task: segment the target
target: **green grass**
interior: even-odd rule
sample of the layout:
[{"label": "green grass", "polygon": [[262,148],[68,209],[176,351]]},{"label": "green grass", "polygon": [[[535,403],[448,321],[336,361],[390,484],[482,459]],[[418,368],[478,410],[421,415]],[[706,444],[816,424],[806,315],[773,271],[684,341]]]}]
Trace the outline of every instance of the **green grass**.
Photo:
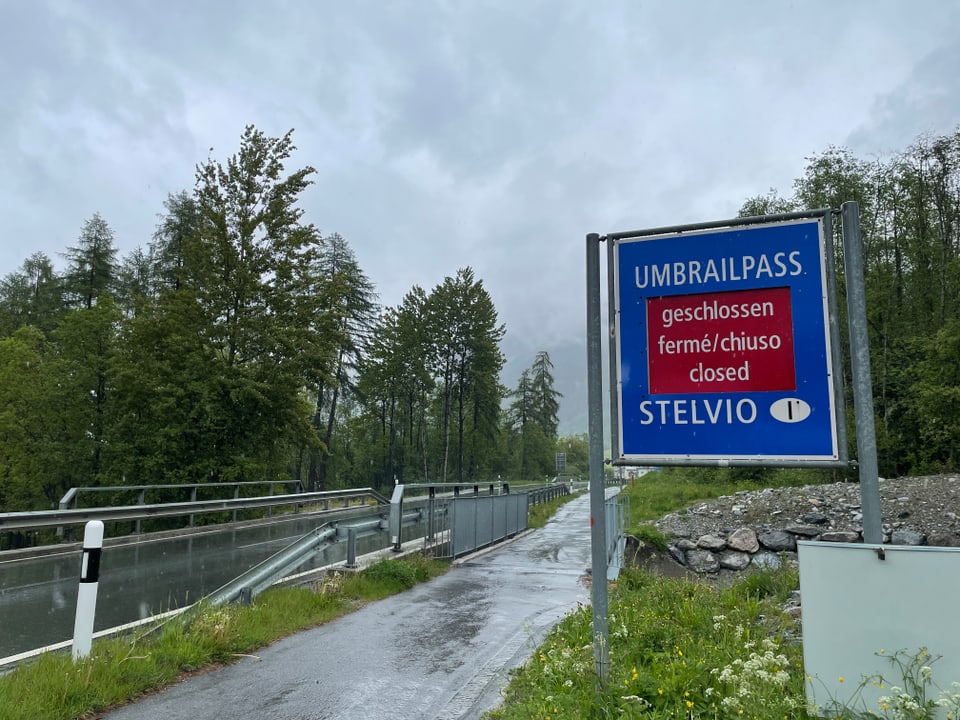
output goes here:
[{"label": "green grass", "polygon": [[795,571],[786,569],[724,589],[701,583],[658,577],[633,569],[624,572],[611,593],[608,618],[610,667],[607,684],[597,689],[594,671],[592,611],[587,605],[579,608],[557,625],[531,659],[513,675],[502,707],[486,715],[492,720],[527,720],[531,718],[806,718],[801,648],[788,633],[789,626],[776,606],[797,582]]},{"label": "green grass", "polygon": [[413,554],[405,558],[384,560],[359,573],[330,575],[314,588],[277,588],[260,595],[250,606],[232,605],[200,609],[174,619],[143,635],[95,641],[90,656],[74,664],[68,653],[48,653],[0,678],[0,720],[72,720],[122,703],[175,681],[182,674],[235,660],[289,634],[325,623],[360,607],[367,602],[394,594],[444,573],[449,565]]},{"label": "green grass", "polygon": [[556,511],[560,507],[576,498],[577,494],[570,494],[530,507],[528,511],[528,529],[534,529],[543,527]]},{"label": "green grass", "polygon": [[[610,592],[608,625],[610,666],[607,684],[598,690],[594,670],[592,608],[583,605],[558,624],[527,664],[515,672],[501,707],[485,716],[491,720],[515,720],[571,718],[758,718],[774,720],[806,718],[801,645],[793,639],[792,621],[779,610],[779,604],[800,584],[796,569],[786,568],[778,571],[751,572],[735,585],[721,590],[707,583],[658,577],[636,569],[625,570]],[[629,532],[664,550],[668,541],[651,523],[666,514],[740,490],[820,483],[834,479],[823,471],[674,468],[653,472],[624,486],[630,500]]]},{"label": "green grass", "polygon": [[[647,718],[804,717],[797,704],[803,696],[799,646],[783,641],[783,627],[774,602],[798,584],[791,572],[751,575],[735,587],[720,591],[703,584],[657,578],[633,570],[625,572],[610,595],[610,683],[597,695],[593,673],[592,616],[589,607],[581,607],[561,622],[510,685],[504,706],[489,717],[504,720],[516,718],[642,717]],[[0,678],[0,720],[72,720],[109,708],[173,682],[185,673],[232,661],[290,634],[325,622],[443,573],[447,565],[418,556],[383,561],[358,574],[330,576],[313,589],[281,588],[260,595],[252,605],[209,608],[169,621],[148,635],[96,641],[90,657],[75,664],[67,653],[48,653]],[[631,496],[631,524],[648,542],[659,540],[649,521],[688,505],[742,489],[819,481],[789,472],[772,474],[766,481],[735,472],[686,469],[655,472],[626,487]],[[531,508],[529,527],[541,527],[570,496]],[[759,673],[789,672],[789,680],[766,684],[742,677],[746,663]],[[736,706],[721,703],[750,681],[752,690]]]},{"label": "green grass", "polygon": [[631,510],[630,527],[658,519],[667,514],[703,501],[707,501],[743,490],[755,490],[765,488],[818,484],[832,480],[831,474],[823,470],[799,469],[785,469],[768,470],[736,468],[686,468],[676,467],[654,471],[626,484],[625,490],[630,496]]}]

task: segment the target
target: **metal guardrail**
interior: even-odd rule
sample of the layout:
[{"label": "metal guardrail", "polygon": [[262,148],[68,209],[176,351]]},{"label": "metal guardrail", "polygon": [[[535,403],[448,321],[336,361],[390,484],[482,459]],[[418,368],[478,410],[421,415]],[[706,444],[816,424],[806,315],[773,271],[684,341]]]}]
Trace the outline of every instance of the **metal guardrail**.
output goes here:
[{"label": "metal guardrail", "polygon": [[544,486],[525,491],[529,498],[529,502],[530,506],[541,504],[563,496],[571,494],[572,490],[571,484],[563,483],[557,483]]},{"label": "metal guardrail", "polygon": [[78,507],[79,498],[81,494],[137,492],[139,505],[145,504],[145,497],[147,492],[162,490],[190,490],[190,501],[197,501],[197,494],[199,489],[209,489],[232,488],[234,500],[239,497],[239,492],[242,487],[268,487],[268,495],[274,495],[273,487],[278,485],[293,488],[292,494],[303,493],[302,483],[298,480],[278,481],[251,481],[169,484],[71,487],[60,500],[58,506],[60,510]]},{"label": "metal guardrail", "polygon": [[435,551],[435,557],[455,558],[505,540],[527,529],[528,525],[529,495],[524,492],[495,496],[455,497],[448,500],[445,514],[449,524],[448,542],[440,544]]},{"label": "metal guardrail", "polygon": [[[437,556],[454,557],[504,539],[526,528],[529,507],[570,493],[570,487],[564,483],[528,486],[519,492],[510,493],[510,483],[489,483],[486,494],[482,493],[480,484],[402,484],[395,486],[391,501],[389,530],[393,548],[398,550],[403,540],[399,520],[403,516],[405,504],[418,502],[425,506],[427,525],[427,540],[439,545],[447,543],[450,547],[436,549]],[[426,491],[426,495],[411,498],[407,493],[411,490]],[[462,495],[460,491],[466,488],[473,491],[470,496]],[[459,501],[460,513],[455,511]],[[499,493],[494,491],[499,484]],[[522,514],[522,522],[517,519]]]},{"label": "metal guardrail", "polygon": [[369,487],[348,490],[326,491],[262,497],[124,506],[101,508],[82,508],[29,512],[0,513],[0,532],[6,531],[51,528],[82,524],[91,520],[99,520],[107,522],[137,520],[150,518],[167,517],[288,505],[302,505],[318,503],[328,503],[332,500],[374,499],[378,504],[388,504],[387,498]]},{"label": "metal guardrail", "polygon": [[[414,500],[407,494],[409,490],[426,492],[419,499],[427,502],[427,513],[432,522],[434,515],[434,502],[437,497],[451,496],[458,497],[462,490],[472,491],[474,496],[480,496],[482,484],[476,483],[412,483],[395,485],[390,501],[390,510],[389,527],[391,542],[395,550],[399,550],[402,542],[401,519],[403,513],[404,502]],[[499,486],[499,493],[509,493],[509,483],[488,483],[487,488],[487,494],[495,495],[495,487]],[[432,532],[428,528],[428,536],[432,536]]]},{"label": "metal guardrail", "polygon": [[[354,567],[356,560],[356,542],[359,537],[376,534],[387,529],[388,522],[385,515],[380,514],[366,518],[358,518],[349,524],[341,523],[327,523],[316,528],[282,550],[223,586],[206,597],[203,601],[216,605],[239,600],[248,601],[282,579],[288,577],[331,544],[347,542],[347,556],[346,567]],[[406,513],[401,522],[405,526],[422,525],[426,519],[421,511]]]},{"label": "metal guardrail", "polygon": [[[569,493],[571,489],[565,484],[559,483],[530,489],[526,492],[509,495],[509,484],[504,484],[500,495],[494,494],[494,484],[489,485],[489,493],[481,498],[480,485],[440,484],[397,485],[394,490],[389,517],[379,515],[346,523],[328,523],[314,530],[205,598],[208,603],[216,604],[250,599],[310,561],[317,553],[334,543],[347,541],[347,567],[355,565],[356,538],[390,529],[392,546],[398,550],[403,527],[423,526],[424,547],[435,547],[438,557],[453,557],[495,543],[526,529],[527,512],[530,505],[542,503]],[[421,506],[404,513],[403,500],[406,489],[427,490],[426,495],[407,499]],[[462,488],[472,488],[474,494],[470,497],[459,495]],[[449,491],[438,494],[437,490]]]},{"label": "metal guardrail", "polygon": [[611,581],[616,580],[622,567],[626,542],[625,534],[626,524],[630,514],[630,497],[618,489],[614,492],[610,493],[605,499],[604,507],[605,511],[605,541],[607,560],[607,579]]},{"label": "metal guardrail", "polygon": [[[62,510],[78,507],[80,494],[115,493],[137,493],[137,505],[146,505],[146,494],[163,490],[190,491],[189,502],[197,502],[199,489],[211,490],[226,488],[233,489],[233,498],[238,499],[242,487],[264,487],[268,489],[267,495],[274,496],[274,486],[293,487],[292,494],[303,493],[302,483],[298,480],[280,480],[278,481],[249,481],[167,484],[75,487],[69,489],[60,500],[58,507]],[[141,533],[141,520],[136,520],[135,533]],[[188,516],[188,526],[194,527],[194,514]],[[237,520],[237,511],[233,509],[232,522]],[[63,527],[57,529],[59,537],[63,535]],[[272,508],[268,508],[268,516],[272,514]]]}]

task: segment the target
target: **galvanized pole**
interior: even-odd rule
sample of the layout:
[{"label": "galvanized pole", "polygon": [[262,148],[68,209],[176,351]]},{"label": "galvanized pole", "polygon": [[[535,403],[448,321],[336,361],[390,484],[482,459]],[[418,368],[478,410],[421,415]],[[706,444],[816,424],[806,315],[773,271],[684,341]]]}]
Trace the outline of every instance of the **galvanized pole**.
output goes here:
[{"label": "galvanized pole", "polygon": [[608,316],[608,376],[610,385],[609,394],[611,399],[609,420],[610,424],[610,459],[617,459],[620,436],[619,420],[617,404],[613,400],[620,388],[613,384],[618,382],[619,372],[616,337],[616,326],[617,318],[613,311],[616,304],[614,275],[612,269],[615,262],[616,243],[608,239],[607,243],[607,286],[608,296],[607,300]]},{"label": "galvanized pole", "polygon": [[863,265],[858,203],[850,201],[842,204],[841,208],[851,359],[855,420],[856,426],[864,542],[874,544],[882,544],[882,515],[879,490],[877,455],[866,308]]},{"label": "galvanized pole", "polygon": [[587,334],[588,404],[590,513],[592,562],[591,566],[595,672],[600,683],[606,682],[609,670],[607,568],[605,522],[605,493],[603,467],[603,421],[600,276],[599,249],[600,235],[593,233],[586,235]]}]

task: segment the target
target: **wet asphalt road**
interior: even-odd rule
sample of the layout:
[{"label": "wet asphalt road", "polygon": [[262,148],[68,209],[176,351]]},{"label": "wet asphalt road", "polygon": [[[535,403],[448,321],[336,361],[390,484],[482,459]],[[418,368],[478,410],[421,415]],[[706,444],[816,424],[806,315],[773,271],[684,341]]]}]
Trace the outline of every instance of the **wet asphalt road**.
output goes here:
[{"label": "wet asphalt road", "polygon": [[178,720],[250,718],[296,720],[384,720],[472,720],[499,703],[509,670],[525,661],[553,625],[580,602],[589,602],[589,592],[582,580],[590,562],[589,495],[585,494],[565,505],[545,527],[467,561],[436,580],[374,604],[322,627],[294,635],[226,668],[200,675],[103,717],[112,720]]}]

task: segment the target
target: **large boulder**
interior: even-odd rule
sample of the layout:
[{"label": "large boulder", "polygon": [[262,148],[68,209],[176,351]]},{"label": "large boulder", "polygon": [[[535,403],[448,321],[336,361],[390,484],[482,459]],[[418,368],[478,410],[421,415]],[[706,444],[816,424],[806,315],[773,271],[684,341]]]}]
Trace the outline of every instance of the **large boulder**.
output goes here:
[{"label": "large boulder", "polygon": [[686,566],[698,574],[715,573],[719,571],[720,567],[720,563],[717,555],[709,550],[700,549],[686,551]]},{"label": "large boulder", "polygon": [[751,557],[749,553],[728,549],[719,553],[718,560],[721,568],[733,570],[737,571],[741,571],[747,568],[751,561]]},{"label": "large boulder", "polygon": [[925,544],[926,538],[922,533],[913,530],[905,529],[897,529],[892,532],[890,542],[894,545],[919,546]]},{"label": "large boulder", "polygon": [[758,536],[758,542],[766,549],[773,552],[796,551],[796,537],[791,533],[780,529],[762,532]]},{"label": "large boulder", "polygon": [[698,538],[697,543],[698,548],[717,552],[723,549],[727,546],[727,541],[722,537],[712,534],[706,534]]},{"label": "large boulder", "polygon": [[759,549],[759,541],[756,533],[752,528],[744,527],[735,531],[728,536],[726,541],[728,547],[734,550],[747,553],[756,553]]},{"label": "large boulder", "polygon": [[851,530],[836,530],[832,531],[827,531],[821,534],[820,540],[824,542],[855,543],[860,542],[860,537],[859,533]]}]

